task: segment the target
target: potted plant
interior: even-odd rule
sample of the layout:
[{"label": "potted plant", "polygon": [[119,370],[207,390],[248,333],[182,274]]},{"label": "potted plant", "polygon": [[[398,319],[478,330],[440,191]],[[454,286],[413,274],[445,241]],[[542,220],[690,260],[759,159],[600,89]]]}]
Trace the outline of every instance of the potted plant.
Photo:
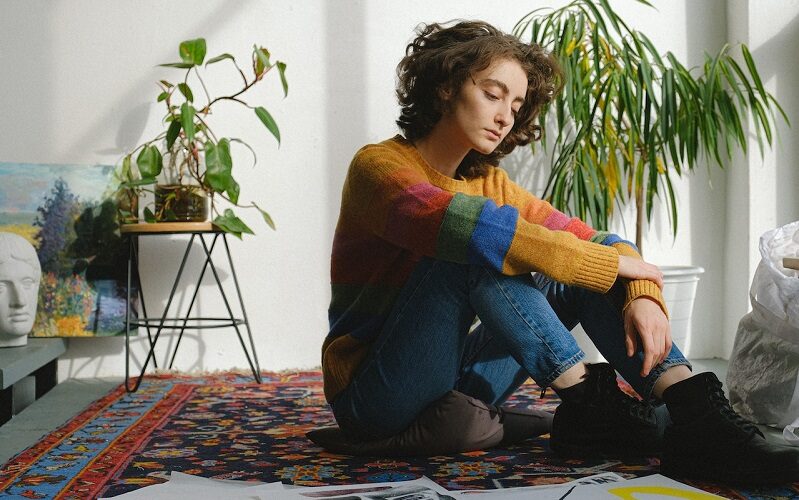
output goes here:
[{"label": "potted plant", "polygon": [[[740,64],[730,55],[731,49],[727,44],[715,55],[707,55],[701,68],[689,69],[669,51],[662,55],[646,35],[631,28],[611,7],[607,0],[575,0],[560,9],[537,9],[524,16],[514,28],[514,33],[551,51],[560,62],[564,73],[564,90],[539,114],[539,123],[548,133],[543,146],[552,156],[552,167],[543,196],[557,208],[589,221],[598,229],[606,230],[617,205],[635,202],[635,244],[643,251],[643,234],[652,215],[654,198],[659,197],[667,209],[674,237],[677,233],[678,209],[672,185],[673,179],[693,170],[700,160],[709,160],[722,168],[737,147],[747,152],[747,143],[743,123],[750,112],[762,155],[764,144],[772,145],[775,110],[788,122],[785,113],[771,94],[766,91],[747,46],[739,46],[744,64]],[[668,274],[677,274],[677,280],[688,285],[690,290],[676,292],[664,290],[665,297],[693,295],[701,268],[663,269]],[[685,320],[683,311],[674,310],[671,316],[672,322]],[[636,0],[651,7],[647,0]],[[691,300],[687,313],[690,318]]]},{"label": "potted plant", "polygon": [[[136,211],[125,206],[125,201],[135,199],[144,190],[153,191],[155,200],[154,210],[144,207],[144,217],[147,222],[208,220],[208,213],[214,213],[213,223],[223,230],[239,237],[244,233],[254,233],[229,207],[221,210],[216,201],[219,197],[232,206],[257,209],[267,224],[274,229],[274,224],[269,214],[254,202],[244,205],[239,202],[240,186],[232,174],[231,146],[236,143],[248,148],[256,162],[254,150],[241,139],[220,136],[212,130],[210,116],[216,103],[223,101],[234,102],[253,110],[254,114],[280,144],[280,134],[276,121],[263,106],[252,106],[243,100],[243,95],[262,80],[273,69],[277,69],[285,96],[288,90],[284,62],[270,62],[270,53],[264,47],[254,46],[251,59],[252,75],[248,77],[231,54],[224,53],[206,61],[206,40],[201,38],[181,42],[179,46],[180,62],[158,65],[185,70],[183,78],[176,83],[163,79],[158,82],[160,91],[156,100],[165,104],[164,130],[151,139],[139,145],[125,156],[116,174],[120,184],[117,192],[122,220],[134,221]],[[213,97],[209,94],[201,71],[209,65],[228,60],[237,69],[242,81],[241,87],[229,94]],[[204,95],[204,102],[199,104],[190,83],[198,83]]]}]

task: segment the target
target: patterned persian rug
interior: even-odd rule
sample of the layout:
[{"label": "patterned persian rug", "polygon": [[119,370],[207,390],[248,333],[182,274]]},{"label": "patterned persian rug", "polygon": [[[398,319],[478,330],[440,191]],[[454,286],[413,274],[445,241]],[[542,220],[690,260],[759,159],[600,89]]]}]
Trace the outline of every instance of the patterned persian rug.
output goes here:
[{"label": "patterned persian rug", "polygon": [[[609,470],[628,478],[658,473],[658,459],[652,458],[629,461],[592,461],[559,459],[549,452],[546,437],[529,440],[513,447],[445,456],[400,459],[360,458],[327,453],[305,438],[307,430],[334,422],[324,400],[318,371],[286,374],[265,374],[264,383],[257,386],[250,377],[230,373],[199,377],[175,375],[147,376],[137,393],[128,395],[121,385],[39,442],[13,458],[0,469],[0,497],[27,498],[69,498],[82,499],[113,496],[166,480],[171,470],[218,479],[249,480],[311,486],[413,479],[424,474],[448,489],[502,488],[561,482]],[[755,491],[743,491],[706,483],[689,484],[729,498],[799,498],[799,483],[790,488]],[[536,386],[528,385],[519,390],[510,403],[521,406],[536,405],[553,411],[558,402],[552,395],[539,400]]]}]

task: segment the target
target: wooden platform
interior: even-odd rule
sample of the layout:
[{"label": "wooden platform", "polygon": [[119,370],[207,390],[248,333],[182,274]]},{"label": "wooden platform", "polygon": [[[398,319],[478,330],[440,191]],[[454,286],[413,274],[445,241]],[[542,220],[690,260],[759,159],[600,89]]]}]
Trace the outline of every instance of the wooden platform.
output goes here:
[{"label": "wooden platform", "polygon": [[147,223],[125,224],[120,226],[121,233],[126,234],[163,233],[217,232],[222,230],[209,221],[204,222],[167,222]]},{"label": "wooden platform", "polygon": [[63,338],[28,338],[28,345],[17,347],[8,347],[0,348],[0,425],[6,422],[15,414],[13,393],[15,384],[24,378],[32,375],[35,379],[35,398],[38,399],[57,384],[57,358],[67,351],[67,340]]}]

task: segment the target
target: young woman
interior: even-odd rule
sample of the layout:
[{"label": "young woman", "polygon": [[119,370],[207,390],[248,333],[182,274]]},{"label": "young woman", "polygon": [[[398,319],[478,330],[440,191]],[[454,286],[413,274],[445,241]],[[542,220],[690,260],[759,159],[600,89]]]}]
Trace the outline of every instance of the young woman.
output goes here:
[{"label": "young woman", "polygon": [[[341,429],[351,439],[369,442],[403,434],[421,415],[453,390],[493,405],[500,405],[530,376],[540,387],[552,387],[563,400],[554,417],[550,446],[557,452],[569,455],[662,453],[663,473],[702,479],[755,483],[799,481],[799,450],[767,444],[756,429],[732,411],[713,373],[692,376],[689,363],[671,342],[659,268],[643,261],[632,244],[612,234],[595,231],[579,219],[567,217],[511,181],[496,163],[516,147],[541,137],[536,115],[559,92],[561,73],[553,57],[537,46],[527,45],[483,22],[463,22],[447,27],[435,23],[421,28],[398,67],[399,126],[404,134],[360,149],[353,160],[343,189],[342,204],[332,250],[330,328],[322,353],[325,393]],[[570,330],[579,322],[610,364],[587,366]],[[664,400],[671,420],[663,438],[651,403]],[[645,400],[627,397],[616,385],[616,369]]]}]

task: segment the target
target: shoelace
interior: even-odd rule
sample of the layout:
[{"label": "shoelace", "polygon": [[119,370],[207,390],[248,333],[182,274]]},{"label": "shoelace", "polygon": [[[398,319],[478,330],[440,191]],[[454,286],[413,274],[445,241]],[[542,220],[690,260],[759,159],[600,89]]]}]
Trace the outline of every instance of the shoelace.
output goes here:
[{"label": "shoelace", "polygon": [[735,427],[741,430],[744,434],[742,440],[747,441],[756,435],[764,436],[757,426],[734,411],[723,392],[721,381],[713,380],[709,389],[709,399],[714,408],[718,408],[721,414]]},{"label": "shoelace", "polygon": [[606,369],[596,368],[589,368],[589,379],[594,379],[596,394],[602,400],[610,402],[614,406],[618,407],[625,413],[641,420],[652,421],[655,419],[654,414],[654,410],[652,406],[629,395],[622,391],[617,384],[615,371]]}]

